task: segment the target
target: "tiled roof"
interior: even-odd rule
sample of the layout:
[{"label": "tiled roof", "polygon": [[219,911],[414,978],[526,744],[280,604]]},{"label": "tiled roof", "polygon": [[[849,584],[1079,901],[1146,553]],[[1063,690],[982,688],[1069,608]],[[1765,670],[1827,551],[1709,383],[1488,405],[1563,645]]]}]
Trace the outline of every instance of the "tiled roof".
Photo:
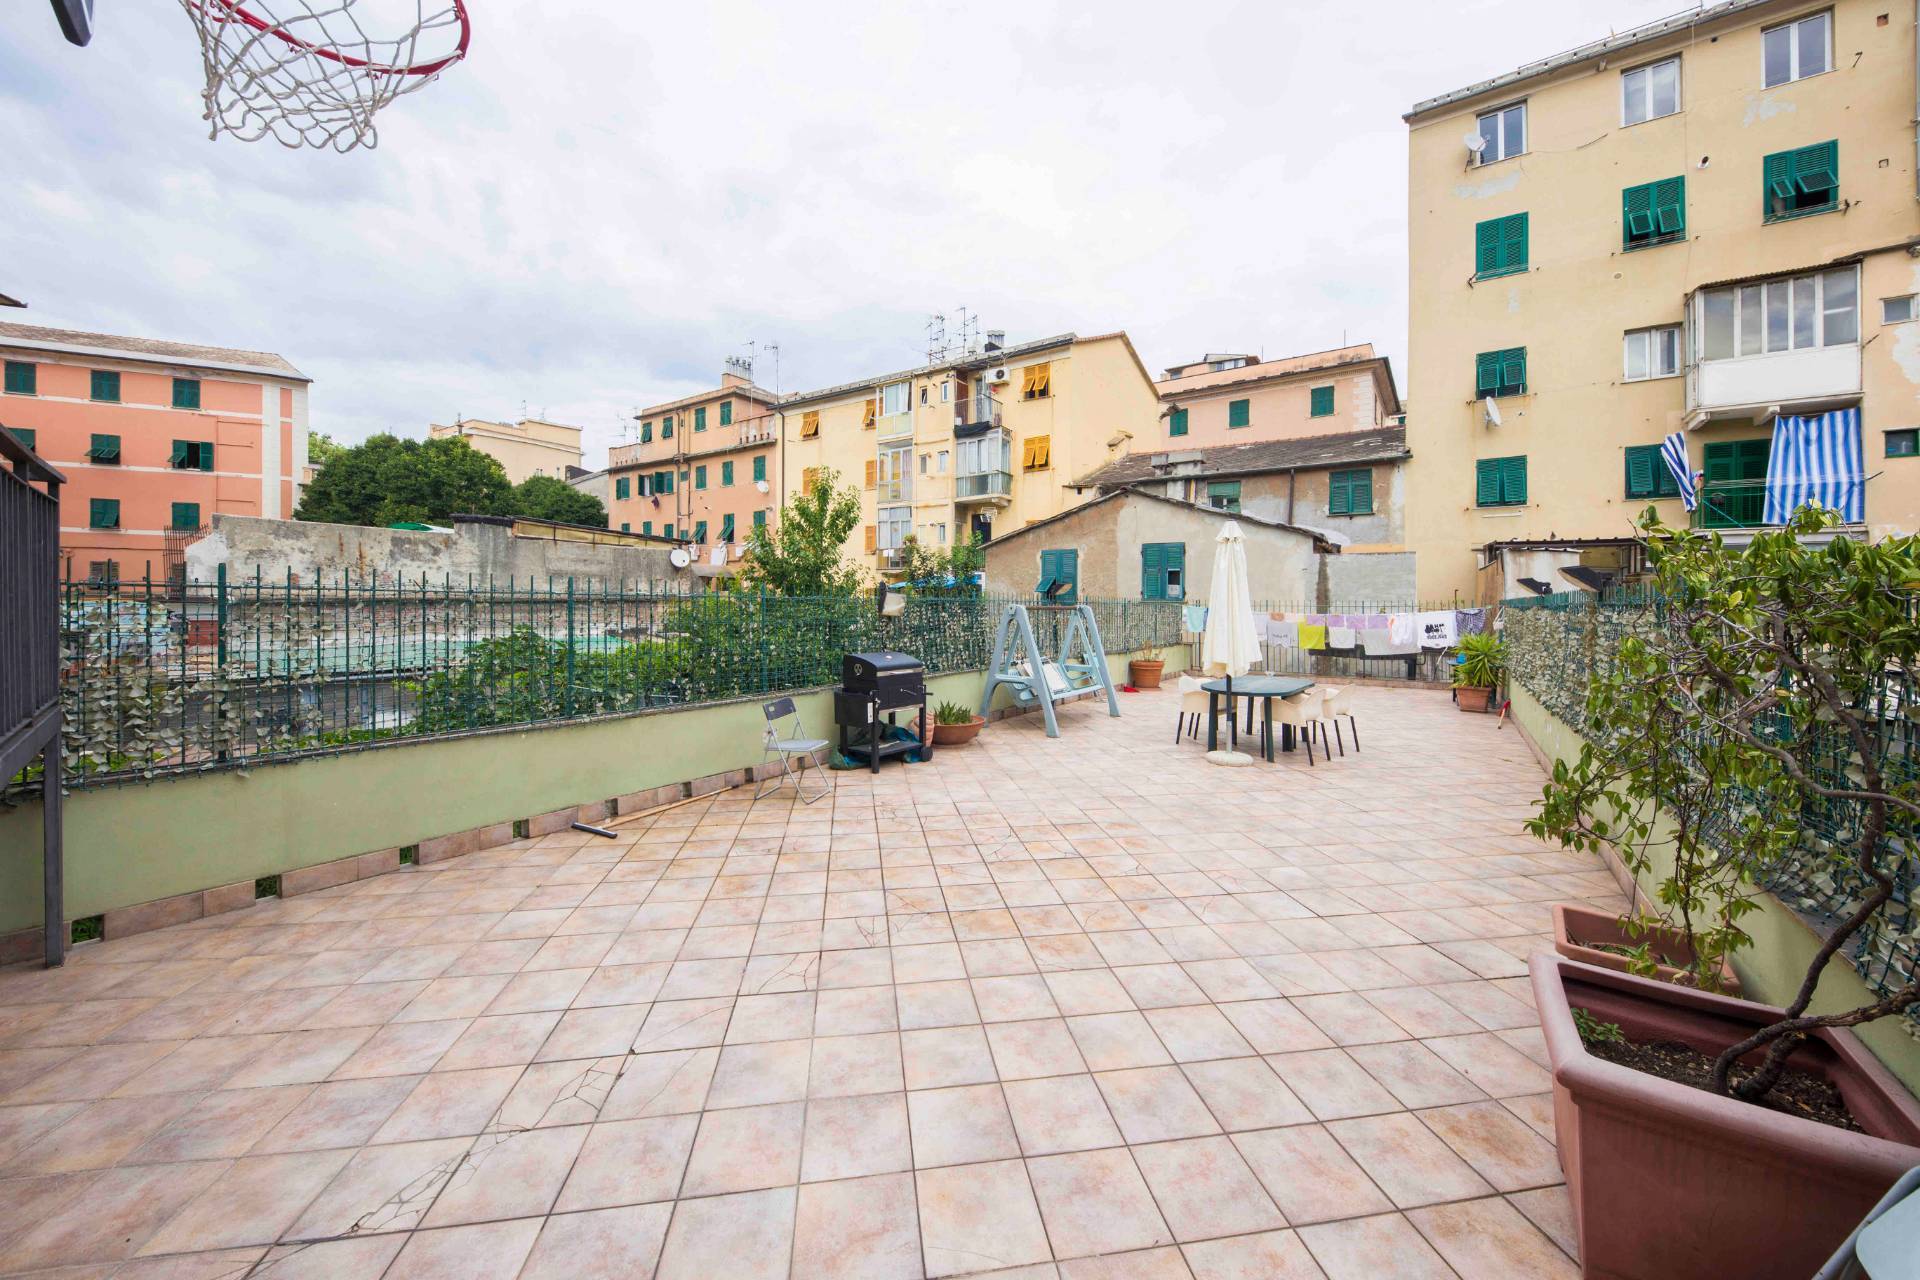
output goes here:
[{"label": "tiled roof", "polygon": [[1409,456],[1405,427],[1383,427],[1366,431],[1246,443],[1195,449],[1131,453],[1106,464],[1074,482],[1076,488],[1125,486],[1178,474],[1220,476],[1263,474],[1294,469],[1313,469],[1367,462],[1398,460]]},{"label": "tiled roof", "polygon": [[40,326],[6,322],[0,324],[0,343],[9,340],[56,349],[75,349],[83,352],[114,353],[133,358],[185,364],[261,371],[300,381],[311,381],[277,353],[48,328]]},{"label": "tiled roof", "polygon": [[866,378],[823,388],[790,394],[779,402],[782,407],[832,398],[841,395],[950,369],[965,371],[993,366],[1014,358],[1081,341],[1125,335],[1118,332],[1084,339],[1071,332],[958,357],[938,363]]},{"label": "tiled roof", "polygon": [[[1168,376],[1155,384],[1163,396],[1219,385],[1319,370],[1377,359],[1377,354],[1370,343],[1361,343],[1335,349],[1262,361],[1252,360],[1246,365],[1220,370],[1204,370],[1178,377]],[[1203,361],[1239,358],[1209,354]]]}]

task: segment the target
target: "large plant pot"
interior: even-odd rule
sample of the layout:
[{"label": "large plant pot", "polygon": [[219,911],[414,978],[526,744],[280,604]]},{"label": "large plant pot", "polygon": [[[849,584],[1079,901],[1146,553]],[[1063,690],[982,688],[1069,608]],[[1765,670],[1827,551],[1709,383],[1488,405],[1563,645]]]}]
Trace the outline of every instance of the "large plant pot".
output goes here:
[{"label": "large plant pot", "polygon": [[936,722],[933,728],[933,741],[936,746],[960,746],[972,741],[982,730],[986,722],[983,717],[975,716],[970,722],[958,724],[943,724]]},{"label": "large plant pot", "polygon": [[1129,661],[1129,680],[1136,688],[1147,689],[1156,689],[1160,687],[1164,668],[1164,661],[1160,659],[1134,659]]},{"label": "large plant pot", "polygon": [[1848,1132],[1648,1075],[1587,1054],[1569,1010],[1583,1008],[1600,1021],[1617,1023],[1633,1040],[1675,1040],[1715,1053],[1781,1016],[1777,1009],[1590,966],[1543,951],[1531,961],[1532,986],[1553,1071],[1556,1135],[1574,1211],[1584,1275],[1595,1280],[1724,1280],[1730,1277],[1812,1276],[1900,1175],[1920,1161],[1920,1105],[1849,1031],[1821,1030],[1795,1054],[1792,1064],[1834,1082],[1866,1133]]},{"label": "large plant pot", "polygon": [[1492,691],[1489,687],[1460,686],[1455,689],[1457,707],[1462,712],[1485,713],[1488,708]]},{"label": "large plant pot", "polygon": [[[1659,927],[1638,938],[1631,935],[1619,914],[1562,902],[1552,906],[1555,951],[1566,958],[1622,972],[1630,972],[1626,957],[1600,949],[1600,945],[1635,946],[1651,940],[1654,952],[1680,964],[1659,964],[1657,968],[1659,981],[1691,985],[1690,963],[1694,953],[1681,931]],[[1729,963],[1723,958],[1721,966],[1721,994],[1739,996],[1741,986]]]}]

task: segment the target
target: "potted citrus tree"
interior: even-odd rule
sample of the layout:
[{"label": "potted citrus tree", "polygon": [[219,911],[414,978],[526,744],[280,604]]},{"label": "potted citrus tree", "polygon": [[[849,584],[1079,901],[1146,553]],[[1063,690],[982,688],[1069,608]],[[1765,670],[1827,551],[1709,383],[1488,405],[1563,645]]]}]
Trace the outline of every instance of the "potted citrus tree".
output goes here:
[{"label": "potted citrus tree", "polygon": [[969,707],[953,702],[942,702],[935,709],[934,716],[933,739],[936,746],[954,746],[963,745],[971,741],[979,734],[986,723],[984,717],[975,714]]},{"label": "potted citrus tree", "polygon": [[1506,653],[1504,641],[1492,632],[1461,636],[1456,647],[1456,660],[1452,670],[1452,682],[1456,691],[1456,701],[1460,711],[1484,713],[1488,708],[1493,692],[1499,685],[1505,671]]},{"label": "potted citrus tree", "polygon": [[[1531,962],[1533,989],[1553,1070],[1557,1137],[1587,1275],[1676,1278],[1813,1274],[1901,1173],[1920,1163],[1920,1105],[1851,1030],[1920,1005],[1904,891],[1920,829],[1920,776],[1907,753],[1910,704],[1891,694],[1920,677],[1920,538],[1890,538],[1874,545],[1821,537],[1836,518],[1808,508],[1782,529],[1757,533],[1746,551],[1642,518],[1656,594],[1591,678],[1578,759],[1557,763],[1532,831],[1581,849],[1635,841],[1655,810],[1674,853],[1654,892],[1662,901],[1698,890],[1705,898],[1783,876],[1840,890],[1838,912],[1813,926],[1813,953],[1782,1006],[1765,1005],[1542,953]],[[1874,957],[1871,980],[1844,981],[1834,973],[1855,950]],[[1744,910],[1708,922],[1730,949]],[[1721,869],[1689,889],[1674,878],[1704,864]]]},{"label": "potted citrus tree", "polygon": [[1129,660],[1129,683],[1139,689],[1156,689],[1160,687],[1164,668],[1164,652],[1158,645],[1149,644],[1140,651],[1140,656]]}]

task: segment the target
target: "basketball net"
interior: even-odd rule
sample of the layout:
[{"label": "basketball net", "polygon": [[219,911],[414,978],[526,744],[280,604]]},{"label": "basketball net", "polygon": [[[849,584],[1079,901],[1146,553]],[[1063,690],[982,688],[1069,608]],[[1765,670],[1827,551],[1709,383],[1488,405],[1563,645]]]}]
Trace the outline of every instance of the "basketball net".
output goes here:
[{"label": "basketball net", "polygon": [[423,87],[466,54],[470,32],[463,0],[384,0],[384,11],[367,15],[384,29],[373,35],[363,28],[355,5],[370,11],[382,5],[361,0],[179,0],[200,36],[206,82],[203,97],[211,139],[225,133],[247,142],[270,136],[289,148],[310,147],[344,152],[377,144],[374,113],[398,97]]}]

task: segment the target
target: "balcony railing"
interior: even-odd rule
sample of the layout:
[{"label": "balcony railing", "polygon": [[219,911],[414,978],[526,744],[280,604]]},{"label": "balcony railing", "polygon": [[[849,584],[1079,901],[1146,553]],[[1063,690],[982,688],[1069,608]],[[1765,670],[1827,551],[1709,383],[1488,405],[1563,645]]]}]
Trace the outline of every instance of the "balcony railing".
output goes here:
[{"label": "balcony railing", "polygon": [[1702,487],[1692,521],[1692,527],[1706,529],[1740,529],[1760,527],[1764,524],[1765,496],[1766,486],[1764,481],[1712,483]]},{"label": "balcony railing", "polygon": [[955,430],[962,430],[970,428],[996,428],[1002,426],[1002,405],[997,398],[986,392],[958,400],[955,405]]},{"label": "balcony railing", "polygon": [[880,441],[913,436],[913,415],[910,409],[899,413],[878,415],[876,419],[876,431]]},{"label": "balcony railing", "polygon": [[1012,475],[1004,470],[955,476],[955,501],[970,501],[1011,496]]}]

